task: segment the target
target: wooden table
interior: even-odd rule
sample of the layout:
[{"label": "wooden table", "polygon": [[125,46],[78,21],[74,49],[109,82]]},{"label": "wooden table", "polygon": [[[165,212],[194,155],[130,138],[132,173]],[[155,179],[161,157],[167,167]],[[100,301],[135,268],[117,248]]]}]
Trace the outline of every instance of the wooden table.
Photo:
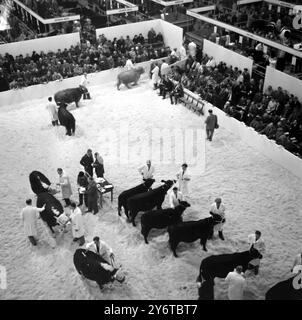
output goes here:
[{"label": "wooden table", "polygon": [[113,200],[113,192],[114,186],[110,183],[104,178],[96,178],[97,187],[99,192],[100,198],[100,206],[102,209],[103,195],[106,193],[111,193],[111,203]]}]

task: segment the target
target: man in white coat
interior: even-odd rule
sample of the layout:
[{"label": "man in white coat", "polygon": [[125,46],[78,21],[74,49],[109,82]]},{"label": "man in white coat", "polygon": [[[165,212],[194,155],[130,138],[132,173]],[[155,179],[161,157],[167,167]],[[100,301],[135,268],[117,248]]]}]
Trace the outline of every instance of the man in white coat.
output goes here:
[{"label": "man in white coat", "polygon": [[40,212],[41,212],[45,209],[45,205],[41,208],[33,207],[32,204],[32,200],[27,198],[26,203],[26,207],[22,209],[21,214],[21,218],[24,228],[25,233],[32,245],[36,246],[37,244],[37,239],[36,241],[37,233],[37,219],[40,218]]},{"label": "man in white coat", "polygon": [[85,241],[84,233],[85,233],[83,217],[81,209],[74,203],[71,203],[71,212],[70,216],[72,227],[73,242],[79,241],[79,245],[81,246],[84,245]]},{"label": "man in white coat", "polygon": [[87,73],[84,73],[82,77],[81,78],[80,87],[85,87],[83,88],[87,89],[87,92],[83,94],[83,99],[91,99],[90,94],[88,91],[87,86],[89,82],[87,78]]},{"label": "man in white coat", "polygon": [[49,96],[48,101],[49,102],[46,107],[49,112],[51,117],[51,121],[53,126],[59,126],[58,120],[58,108],[56,104],[52,101],[52,97],[50,97]]},{"label": "man in white coat", "polygon": [[70,205],[71,204],[70,199],[71,194],[72,196],[72,191],[70,181],[68,175],[64,172],[62,168],[58,168],[57,171],[59,175],[59,182],[56,184],[59,185],[61,188],[62,194],[62,198],[64,199],[66,206],[66,207]]},{"label": "man in white coat", "polygon": [[158,63],[155,63],[154,67],[151,72],[152,74],[152,81],[154,88],[154,90],[156,90],[158,86],[159,80],[160,82],[159,72],[160,70],[158,66]]},{"label": "man in white coat", "polygon": [[125,67],[126,70],[130,70],[134,68],[133,62],[132,61],[130,57],[129,57],[126,62]]},{"label": "man in white coat", "polygon": [[142,175],[143,179],[144,180],[149,179],[153,179],[153,177],[155,170],[154,166],[151,165],[151,160],[147,160],[145,165],[138,168],[139,173]]},{"label": "man in white coat", "polygon": [[189,43],[188,46],[189,54],[194,58],[196,55],[197,46],[193,41]]},{"label": "man in white coat", "polygon": [[187,58],[187,55],[186,50],[184,44],[183,44],[180,49],[179,52],[180,50],[180,59],[183,60]]},{"label": "man in white coat", "polygon": [[169,70],[169,66],[167,62],[164,60],[163,61],[163,62],[161,66],[160,71],[161,76],[168,74]]},{"label": "man in white coat", "polygon": [[188,184],[191,179],[190,175],[187,168],[188,168],[188,166],[185,162],[183,165],[182,163],[181,170],[177,174],[176,176],[178,180],[178,186],[179,190],[182,194],[183,195],[183,199],[185,200],[189,193],[188,186]]},{"label": "man in white coat", "polygon": [[86,244],[86,249],[91,251],[99,255],[107,262],[114,267],[114,255],[112,250],[107,243],[101,240],[100,239],[97,235],[93,239],[93,241]]},{"label": "man in white coat", "polygon": [[169,199],[170,207],[173,208],[174,208],[179,205],[179,201],[183,201],[183,196],[181,192],[180,191],[179,192],[177,187],[174,187],[170,193],[169,195]]},{"label": "man in white coat", "polygon": [[214,203],[211,205],[210,210],[210,214],[213,216],[217,215],[221,218],[221,222],[214,225],[214,231],[218,231],[219,238],[224,241],[223,228],[225,221],[225,207],[223,203],[222,205],[222,199],[220,198],[216,198]]},{"label": "man in white coat", "polygon": [[[255,233],[249,235],[248,238],[249,243],[250,247],[249,250],[253,250],[254,249],[258,251],[262,256],[265,252],[265,244],[262,238],[261,237],[261,232],[257,230]],[[254,270],[255,275],[257,275],[259,271],[260,262],[260,258],[255,258],[257,259],[254,259],[249,262],[248,269],[253,270]]]},{"label": "man in white coat", "polygon": [[233,272],[229,272],[225,280],[228,284],[228,296],[229,300],[243,300],[243,294],[246,283],[245,279],[243,276],[242,270],[242,266],[237,266],[234,270]]}]

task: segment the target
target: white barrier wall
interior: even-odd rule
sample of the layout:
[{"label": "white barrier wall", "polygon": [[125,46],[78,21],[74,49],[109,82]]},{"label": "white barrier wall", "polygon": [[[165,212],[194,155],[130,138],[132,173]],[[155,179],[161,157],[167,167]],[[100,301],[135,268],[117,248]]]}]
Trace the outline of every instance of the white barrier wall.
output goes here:
[{"label": "white barrier wall", "polygon": [[231,50],[227,49],[222,46],[216,44],[204,38],[203,51],[205,53],[210,57],[214,57],[215,61],[218,62],[222,61],[229,65],[230,65],[234,67],[238,67],[241,71],[242,70],[246,67],[251,75],[252,72],[253,60],[252,60],[237,53]]},{"label": "white barrier wall", "polygon": [[[28,87],[21,89],[5,91],[6,92],[0,92],[0,106],[6,106],[30,100],[37,99],[45,98],[45,104],[48,96],[53,96],[57,91],[65,89],[79,86],[81,80],[81,76],[77,76],[59,81],[53,81],[46,84],[41,84]],[[102,71],[97,73],[88,74],[87,76],[90,83],[89,86],[97,85],[102,83],[116,80],[117,76],[122,70],[121,68],[111,69]],[[136,64],[136,67],[141,66],[145,68],[145,76],[149,76],[148,75],[150,67],[151,61],[148,61]],[[153,60],[156,61],[160,61],[163,59]]]},{"label": "white barrier wall", "polygon": [[[216,114],[218,118],[218,124],[222,127],[231,132],[239,137],[248,145],[252,147],[265,156],[273,161],[277,164],[291,172],[294,175],[302,179],[302,159],[294,155],[279,145],[273,140],[268,139],[265,135],[261,135],[252,128],[247,126],[243,123],[233,118],[228,116],[220,109],[213,106],[212,104],[205,102],[204,110],[205,112],[205,116],[208,116],[208,110],[212,109],[214,114]],[[186,92],[195,97],[200,99],[199,96],[185,89]]]},{"label": "white barrier wall", "polygon": [[174,25],[174,24],[167,22],[163,20],[160,20],[161,27],[165,45],[170,47],[172,49],[176,48],[178,50],[181,48],[183,40],[183,29]]},{"label": "white barrier wall", "polygon": [[23,55],[30,54],[30,56],[34,50],[39,54],[41,50],[46,53],[50,51],[54,51],[55,52],[59,49],[64,50],[65,48],[69,49],[72,45],[76,45],[80,42],[80,38],[79,33],[69,33],[71,34],[66,34],[55,36],[36,39],[28,40],[17,42],[9,43],[0,45],[0,54],[3,55],[6,53],[8,53],[15,57],[16,56],[21,54]]},{"label": "white barrier wall", "polygon": [[302,80],[300,80],[285,73],[268,66],[266,69],[266,74],[264,84],[264,90],[266,90],[269,85],[271,85],[273,89],[277,89],[278,87],[282,87],[283,89],[288,91],[290,94],[294,94],[298,97],[301,102],[302,100]]},{"label": "white barrier wall", "polygon": [[171,48],[171,49],[175,48],[179,49],[181,47],[183,39],[183,29],[160,19],[155,19],[157,20],[146,21],[135,23],[128,24],[109,27],[106,28],[96,29],[96,33],[97,39],[102,33],[107,39],[112,40],[116,37],[116,38],[120,38],[122,35],[125,39],[128,34],[131,39],[136,35],[140,33],[146,38],[151,28],[153,28],[157,34],[158,33],[161,32],[163,36],[165,44]]}]

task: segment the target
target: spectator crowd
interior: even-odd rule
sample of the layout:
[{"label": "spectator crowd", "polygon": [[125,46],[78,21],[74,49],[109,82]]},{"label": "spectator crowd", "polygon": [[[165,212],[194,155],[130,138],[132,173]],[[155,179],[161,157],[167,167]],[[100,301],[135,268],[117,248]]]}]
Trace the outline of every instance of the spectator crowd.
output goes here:
[{"label": "spectator crowd", "polygon": [[189,56],[187,60],[184,68],[174,68],[174,79],[181,81],[182,85],[191,91],[196,93],[203,99],[221,109],[231,116],[251,127],[261,134],[265,134],[270,139],[274,140],[289,151],[301,157],[302,155],[302,108],[301,103],[297,97],[280,87],[274,91],[270,85],[263,93],[263,80],[257,81],[251,77],[248,69],[240,70],[236,67],[228,66],[223,62],[217,63],[214,58],[201,53],[200,49],[196,55],[196,59]]},{"label": "spectator crowd", "polygon": [[31,55],[20,55],[14,58],[11,54],[0,55],[0,91],[5,91],[11,89],[15,89],[37,84],[45,83],[88,73],[96,72],[112,68],[125,66],[127,60],[131,59],[133,63],[137,63],[168,56],[171,52],[170,49],[165,47],[163,41],[163,36],[151,29],[148,35],[148,39],[145,39],[142,34],[135,35],[132,40],[129,36],[108,40],[104,35],[100,35],[95,45],[88,42],[72,46],[68,49],[45,53],[43,52],[38,53],[34,51]]}]

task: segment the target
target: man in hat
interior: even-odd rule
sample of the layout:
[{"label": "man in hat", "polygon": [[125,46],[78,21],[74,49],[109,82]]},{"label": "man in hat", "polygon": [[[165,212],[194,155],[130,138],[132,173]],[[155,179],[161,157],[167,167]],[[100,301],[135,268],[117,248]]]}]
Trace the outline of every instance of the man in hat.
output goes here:
[{"label": "man in hat", "polygon": [[[249,250],[257,250],[262,256],[265,252],[265,244],[262,238],[261,237],[261,232],[257,230],[254,234],[250,234],[248,237],[248,239],[250,246]],[[258,258],[257,258],[250,261],[248,265],[248,269],[253,270],[254,270],[255,275],[257,275],[259,271],[260,261],[261,258],[262,260],[262,257]]]},{"label": "man in hat", "polygon": [[181,192],[180,191],[179,192],[177,187],[174,187],[170,193],[169,195],[169,199],[170,207],[173,208],[174,208],[179,205],[179,201],[183,201],[183,196]]},{"label": "man in hat", "polygon": [[217,116],[212,113],[214,112],[210,109],[208,110],[209,114],[209,115],[205,121],[206,125],[206,128],[207,140],[212,141],[213,136],[214,132],[215,129],[218,128],[218,123]]},{"label": "man in hat", "polygon": [[225,207],[223,203],[222,205],[222,199],[220,198],[216,198],[214,203],[211,205],[210,209],[210,213],[215,219],[215,216],[219,216],[218,218],[222,219],[220,220],[222,221],[217,224],[215,224],[213,232],[216,231],[218,231],[218,235],[221,240],[224,240],[223,230],[223,226],[225,222]]},{"label": "man in hat", "polygon": [[228,284],[228,296],[229,300],[243,300],[243,293],[245,286],[246,282],[242,271],[243,270],[242,266],[237,266],[234,270],[233,272],[229,272],[225,280]]},{"label": "man in hat", "polygon": [[85,72],[82,77],[81,80],[80,87],[82,87],[87,90],[87,92],[83,94],[83,99],[91,99],[90,94],[88,91],[87,86],[89,82],[87,78],[87,73]]}]

